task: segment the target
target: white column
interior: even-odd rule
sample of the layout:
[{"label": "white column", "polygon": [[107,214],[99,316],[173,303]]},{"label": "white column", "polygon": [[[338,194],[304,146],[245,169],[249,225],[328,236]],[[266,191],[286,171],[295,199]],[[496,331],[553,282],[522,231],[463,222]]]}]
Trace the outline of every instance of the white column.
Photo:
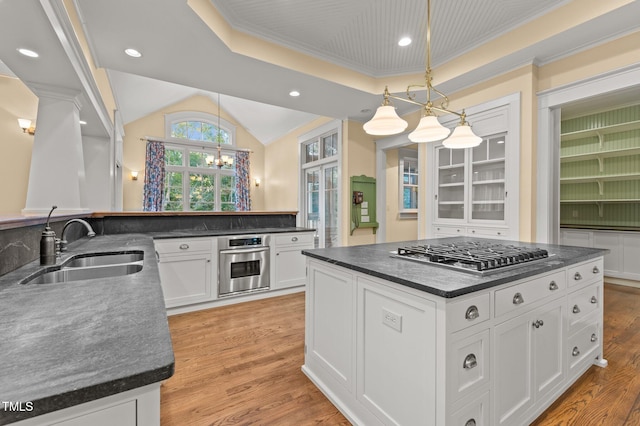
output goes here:
[{"label": "white column", "polygon": [[73,213],[87,211],[83,193],[85,181],[85,172],[79,116],[81,105],[78,99],[79,92],[59,88],[41,87],[31,84],[30,86],[39,98],[38,110],[25,208],[22,214],[47,214],[53,204],[58,206],[56,213]]}]

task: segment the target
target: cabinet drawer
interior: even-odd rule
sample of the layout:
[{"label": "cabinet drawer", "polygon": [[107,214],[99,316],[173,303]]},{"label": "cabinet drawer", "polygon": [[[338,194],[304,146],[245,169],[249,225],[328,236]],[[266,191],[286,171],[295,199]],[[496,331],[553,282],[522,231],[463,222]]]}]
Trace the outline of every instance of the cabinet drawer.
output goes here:
[{"label": "cabinet drawer", "polygon": [[452,400],[457,400],[473,392],[483,385],[489,383],[490,348],[489,345],[489,329],[482,332],[458,341],[452,343],[450,353],[447,358],[450,362],[448,364],[448,377],[450,377],[451,388],[450,388]]},{"label": "cabinet drawer", "polygon": [[502,238],[506,238],[509,236],[508,229],[486,228],[477,228],[473,227],[468,229],[467,233],[470,235],[484,237]]},{"label": "cabinet drawer", "polygon": [[435,236],[442,235],[466,235],[466,228],[463,226],[449,226],[437,225],[433,227],[434,233]]},{"label": "cabinet drawer", "polygon": [[577,285],[590,283],[596,279],[601,280],[603,277],[603,259],[601,258],[596,260],[587,262],[570,268],[567,271],[567,279],[570,287]]},{"label": "cabinet drawer", "polygon": [[460,404],[461,408],[453,413],[450,420],[446,425],[457,426],[490,426],[490,407],[489,409],[490,397],[489,392],[486,392],[476,399],[468,403]]},{"label": "cabinet drawer", "polygon": [[582,362],[586,359],[590,359],[589,364],[597,357],[598,353],[597,351],[600,346],[599,323],[594,322],[579,331],[569,338],[568,354],[570,370],[571,374],[574,369],[578,369],[582,366]]},{"label": "cabinet drawer", "polygon": [[490,318],[490,294],[486,293],[461,301],[450,304],[447,308],[447,316],[448,328],[452,333],[483,322]]},{"label": "cabinet drawer", "polygon": [[548,296],[559,293],[566,288],[565,274],[564,271],[560,271],[506,288],[495,291],[495,313],[497,317],[516,310],[520,310]]},{"label": "cabinet drawer", "polygon": [[568,302],[569,300],[568,308],[569,324],[570,332],[579,328],[586,317],[593,312],[599,310],[601,301],[600,298],[601,290],[601,284],[594,284],[584,289],[574,292],[569,295]]},{"label": "cabinet drawer", "polygon": [[166,239],[154,241],[155,248],[159,254],[189,253],[192,252],[204,251],[211,252],[212,248],[211,238],[204,238],[202,239]]},{"label": "cabinet drawer", "polygon": [[276,245],[280,246],[289,245],[303,245],[308,246],[313,244],[314,237],[312,233],[297,233],[295,234],[283,234],[281,235],[275,234],[275,241]]}]

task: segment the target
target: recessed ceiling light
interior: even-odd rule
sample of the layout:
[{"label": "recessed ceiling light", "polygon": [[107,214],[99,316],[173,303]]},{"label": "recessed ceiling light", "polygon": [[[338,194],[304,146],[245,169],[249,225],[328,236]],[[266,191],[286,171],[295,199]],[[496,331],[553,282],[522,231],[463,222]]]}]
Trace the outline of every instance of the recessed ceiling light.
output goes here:
[{"label": "recessed ceiling light", "polygon": [[82,125],[86,125],[87,123],[87,122],[83,120],[79,120],[79,123]]},{"label": "recessed ceiling light", "polygon": [[18,52],[25,56],[35,58],[39,57],[39,54],[37,52],[24,48],[17,48]]},{"label": "recessed ceiling light", "polygon": [[132,57],[137,58],[141,57],[143,55],[137,50],[132,48],[128,48],[124,50],[126,54]]},{"label": "recessed ceiling light", "polygon": [[296,90],[291,90],[293,91],[289,92],[289,95],[293,97],[297,97],[300,96],[300,92]]},{"label": "recessed ceiling light", "polygon": [[404,47],[409,45],[412,43],[412,39],[408,37],[404,37],[400,39],[398,43],[399,46]]}]

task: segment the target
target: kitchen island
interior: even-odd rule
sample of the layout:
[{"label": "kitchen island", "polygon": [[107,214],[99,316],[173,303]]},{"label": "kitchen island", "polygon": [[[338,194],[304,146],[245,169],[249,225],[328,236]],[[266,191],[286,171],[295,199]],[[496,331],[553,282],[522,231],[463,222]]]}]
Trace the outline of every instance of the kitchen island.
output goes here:
[{"label": "kitchen island", "polygon": [[605,366],[601,344],[602,332],[603,256],[607,250],[494,240],[490,242],[545,249],[550,257],[482,274],[478,274],[392,257],[392,253],[405,246],[490,240],[463,238],[443,239],[307,250],[307,280],[304,372],[342,412],[355,425],[524,425],[533,421],[593,364]]},{"label": "kitchen island", "polygon": [[102,235],[91,239],[84,238],[70,245],[69,249],[56,264],[66,264],[75,257],[91,253],[142,253],[142,268],[137,272],[126,275],[41,284],[36,283],[44,268],[37,260],[0,277],[0,322],[3,332],[0,347],[2,370],[0,377],[0,425],[23,420],[19,424],[31,425],[50,424],[140,424],[151,425],[160,423],[160,381],[173,376],[174,358],[152,237],[140,234]]}]

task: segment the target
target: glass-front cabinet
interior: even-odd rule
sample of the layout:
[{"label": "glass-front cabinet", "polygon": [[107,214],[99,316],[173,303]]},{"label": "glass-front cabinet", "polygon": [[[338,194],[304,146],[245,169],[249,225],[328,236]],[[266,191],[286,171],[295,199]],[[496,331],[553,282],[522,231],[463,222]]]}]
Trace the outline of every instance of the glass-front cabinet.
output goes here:
[{"label": "glass-front cabinet", "polygon": [[[519,95],[512,95],[478,106],[478,112],[468,115],[474,132],[483,139],[477,147],[462,149],[448,149],[441,142],[427,145],[427,159],[429,167],[428,183],[426,191],[427,203],[426,215],[427,225],[427,237],[434,238],[453,236],[475,236],[483,238],[512,239],[517,240],[519,236],[519,189],[520,182]],[[443,120],[443,125],[453,127],[459,123],[455,118],[448,122]]]}]

